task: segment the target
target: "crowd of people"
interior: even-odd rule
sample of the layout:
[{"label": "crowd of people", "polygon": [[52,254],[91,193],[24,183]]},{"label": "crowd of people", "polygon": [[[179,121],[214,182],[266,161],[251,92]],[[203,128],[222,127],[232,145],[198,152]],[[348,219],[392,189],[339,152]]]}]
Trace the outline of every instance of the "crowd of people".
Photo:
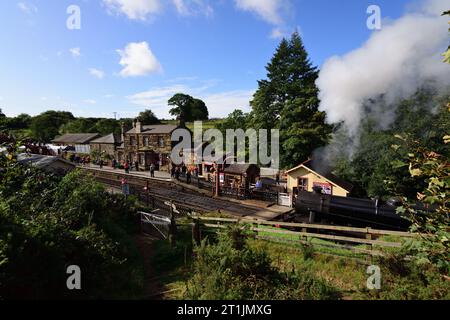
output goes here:
[{"label": "crowd of people", "polygon": [[192,169],[193,168],[189,168],[184,164],[178,166],[176,165],[172,165],[171,168],[171,177],[177,179],[175,180],[180,180],[180,176],[186,178],[186,181],[189,185],[192,181],[193,176],[197,178],[198,178],[199,174],[198,168],[196,167]]}]

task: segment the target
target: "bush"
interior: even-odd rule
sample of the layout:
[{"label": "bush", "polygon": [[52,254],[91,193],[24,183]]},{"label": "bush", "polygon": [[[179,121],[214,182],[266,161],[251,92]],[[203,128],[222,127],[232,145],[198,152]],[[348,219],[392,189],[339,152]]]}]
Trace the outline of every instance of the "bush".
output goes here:
[{"label": "bush", "polygon": [[[0,298],[42,299],[53,298],[117,298],[136,295],[142,288],[143,272],[139,254],[129,235],[134,229],[136,215],[133,204],[120,195],[111,195],[90,178],[74,172],[61,179],[36,169],[14,164],[5,168],[0,178]],[[82,290],[77,292],[66,290],[66,270],[69,265],[79,265],[82,272]]]},{"label": "bush", "polygon": [[450,299],[450,281],[446,280],[438,271],[436,267],[430,266],[426,267],[417,265],[414,260],[405,260],[406,257],[404,252],[390,254],[379,259],[377,263],[381,269],[382,275],[381,290],[369,291],[364,292],[363,297],[370,299],[393,300],[446,300]]},{"label": "bush", "polygon": [[272,265],[272,261],[264,250],[252,249],[242,241],[242,237],[235,228],[225,233],[220,235],[216,244],[209,244],[206,238],[195,251],[196,257],[193,266],[194,270],[192,278],[188,281],[185,298],[195,300],[199,299],[218,300],[253,299],[257,300],[286,299],[331,299],[338,298],[337,291],[305,270],[289,273],[282,273]]}]

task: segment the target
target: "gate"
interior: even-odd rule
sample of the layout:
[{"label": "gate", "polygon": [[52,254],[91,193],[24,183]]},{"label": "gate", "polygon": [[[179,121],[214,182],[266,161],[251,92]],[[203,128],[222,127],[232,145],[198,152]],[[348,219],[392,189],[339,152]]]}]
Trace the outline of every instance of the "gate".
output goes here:
[{"label": "gate", "polygon": [[290,194],[286,193],[279,193],[278,196],[278,204],[282,206],[291,207],[292,207],[292,198]]},{"label": "gate", "polygon": [[165,240],[169,237],[171,222],[170,218],[166,216],[154,214],[160,210],[156,210],[151,213],[139,212],[141,219],[141,227],[142,233],[156,238],[161,240]]}]

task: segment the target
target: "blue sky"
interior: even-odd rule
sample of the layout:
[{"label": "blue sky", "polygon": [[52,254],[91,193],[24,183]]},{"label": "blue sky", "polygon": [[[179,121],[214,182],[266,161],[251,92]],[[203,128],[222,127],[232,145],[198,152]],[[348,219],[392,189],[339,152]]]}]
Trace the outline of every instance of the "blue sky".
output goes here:
[{"label": "blue sky", "polygon": [[[237,108],[249,111],[248,102],[257,86],[257,80],[265,78],[265,66],[273,54],[281,36],[299,29],[313,63],[320,66],[330,57],[344,54],[361,46],[373,32],[366,27],[367,7],[372,4],[380,5],[383,19],[398,19],[414,2],[404,0],[347,0],[343,1],[321,0],[309,1],[301,0],[106,0],[2,0],[0,4],[0,41],[1,45],[0,68],[0,107],[9,116],[25,113],[33,115],[49,109],[68,110],[79,116],[113,117],[113,112],[117,112],[119,117],[133,117],[146,108],[152,108],[159,117],[168,117],[167,98],[179,91],[204,99],[210,110],[211,116],[224,116]],[[66,27],[67,9],[71,5],[77,5],[81,10],[81,30],[70,30]]]}]

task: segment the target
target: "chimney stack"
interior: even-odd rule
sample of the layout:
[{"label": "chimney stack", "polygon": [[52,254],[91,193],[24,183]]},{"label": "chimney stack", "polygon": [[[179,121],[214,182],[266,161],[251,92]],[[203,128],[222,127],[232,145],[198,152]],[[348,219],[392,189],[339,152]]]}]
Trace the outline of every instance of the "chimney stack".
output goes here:
[{"label": "chimney stack", "polygon": [[141,124],[140,120],[136,119],[135,126],[135,132],[138,133],[142,133],[142,122]]},{"label": "chimney stack", "polygon": [[125,125],[122,121],[121,126],[121,137],[122,141],[124,141],[125,133]]}]

